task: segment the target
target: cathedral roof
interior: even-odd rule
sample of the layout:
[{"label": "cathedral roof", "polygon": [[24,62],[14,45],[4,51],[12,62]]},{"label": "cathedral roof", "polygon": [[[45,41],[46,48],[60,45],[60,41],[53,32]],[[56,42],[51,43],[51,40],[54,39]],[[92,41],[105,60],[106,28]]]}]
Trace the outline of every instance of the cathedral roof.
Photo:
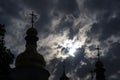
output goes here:
[{"label": "cathedral roof", "polygon": [[34,52],[30,50],[31,51],[26,51],[24,52],[19,55],[18,56],[16,59],[15,65],[17,66],[15,67],[28,66],[35,66],[44,67],[45,65],[45,61],[43,57],[43,56],[36,52]]}]

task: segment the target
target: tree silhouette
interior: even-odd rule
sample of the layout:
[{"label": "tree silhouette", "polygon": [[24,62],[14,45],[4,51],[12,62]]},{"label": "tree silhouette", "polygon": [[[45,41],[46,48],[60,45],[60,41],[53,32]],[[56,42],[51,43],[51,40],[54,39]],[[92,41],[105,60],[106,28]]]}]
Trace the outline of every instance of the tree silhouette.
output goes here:
[{"label": "tree silhouette", "polygon": [[6,30],[5,29],[5,25],[0,24],[0,77],[1,75],[5,75],[9,74],[9,73],[11,69],[10,68],[10,64],[13,62],[14,56],[11,52],[9,48],[8,50],[5,46],[5,43],[4,38]]}]

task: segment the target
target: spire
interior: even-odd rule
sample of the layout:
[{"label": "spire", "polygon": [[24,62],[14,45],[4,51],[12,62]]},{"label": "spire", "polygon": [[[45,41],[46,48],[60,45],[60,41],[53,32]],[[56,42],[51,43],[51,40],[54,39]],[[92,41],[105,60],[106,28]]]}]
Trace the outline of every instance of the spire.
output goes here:
[{"label": "spire", "polygon": [[105,69],[103,64],[100,60],[100,50],[99,46],[96,48],[98,52],[97,57],[98,55],[98,60],[96,61],[95,66],[94,72],[96,73],[96,80],[105,80],[105,74],[104,76]]},{"label": "spire", "polygon": [[25,37],[26,43],[26,47],[31,46],[31,45],[36,47],[35,48],[37,47],[37,42],[38,38],[37,35],[37,31],[34,27],[34,21],[35,23],[34,19],[36,16],[32,10],[32,13],[30,14],[31,16],[31,21],[32,27],[28,29],[26,33],[28,35]]},{"label": "spire", "polygon": [[95,49],[99,52],[97,54],[98,58],[98,62],[100,59],[100,47],[98,45]]},{"label": "spire", "polygon": [[66,76],[65,71],[65,61],[63,61],[63,72],[61,78],[60,76],[60,80],[68,80],[70,79]]},{"label": "spire", "polygon": [[35,23],[34,18],[36,18],[37,14],[36,16],[32,10],[32,13],[30,14],[31,16],[31,23],[33,28],[34,26],[34,21]]}]

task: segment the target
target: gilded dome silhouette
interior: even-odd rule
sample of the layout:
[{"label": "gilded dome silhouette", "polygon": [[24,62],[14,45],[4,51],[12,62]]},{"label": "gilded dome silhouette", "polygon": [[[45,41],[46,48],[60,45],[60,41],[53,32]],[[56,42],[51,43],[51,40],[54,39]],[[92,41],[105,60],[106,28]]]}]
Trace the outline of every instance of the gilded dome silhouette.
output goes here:
[{"label": "gilded dome silhouette", "polygon": [[[15,63],[15,67],[12,71],[10,75],[10,79],[11,78],[10,80],[44,80],[48,80],[48,79],[50,75],[49,71],[45,69],[46,62],[45,61],[43,56],[37,52],[37,43],[38,39],[37,34],[38,34],[36,29],[33,26],[34,21],[33,19],[34,15],[32,11],[31,17],[32,15],[32,24],[31,28],[30,28],[27,30],[25,39],[26,41],[25,51],[24,51],[17,56]],[[8,78],[7,80],[9,80]]]},{"label": "gilded dome silhouette", "polygon": [[45,65],[45,61],[42,55],[41,55],[36,52],[26,51],[22,53],[17,57],[15,65],[19,67],[19,66],[23,65],[21,66],[30,66],[34,65],[35,66],[44,67]]},{"label": "gilded dome silhouette", "polygon": [[37,30],[33,27],[32,27],[28,29],[26,33],[28,35],[32,35],[30,36],[34,35],[33,36],[38,34]]},{"label": "gilded dome silhouette", "polygon": [[25,37],[26,43],[26,48],[24,52],[19,55],[18,56],[16,59],[15,66],[19,67],[24,66],[34,66],[45,67],[45,63],[46,64],[44,59],[43,56],[38,53],[36,49],[37,47],[37,43],[38,39],[37,34],[37,30],[34,28],[32,27],[28,29],[26,33],[28,35]]}]

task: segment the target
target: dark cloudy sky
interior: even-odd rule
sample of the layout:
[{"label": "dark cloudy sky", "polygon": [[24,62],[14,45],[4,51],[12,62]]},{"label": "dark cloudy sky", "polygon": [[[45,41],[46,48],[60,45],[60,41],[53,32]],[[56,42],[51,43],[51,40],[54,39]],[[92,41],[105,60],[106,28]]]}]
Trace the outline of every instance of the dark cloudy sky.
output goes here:
[{"label": "dark cloudy sky", "polygon": [[[6,30],[7,32],[5,37],[6,45],[9,49],[10,48],[14,55],[16,56],[22,52],[25,48],[25,42],[24,38],[26,35],[26,30],[31,27],[30,26],[30,18],[29,14],[33,11],[39,16],[35,25],[35,28],[37,28],[39,34],[38,35],[39,39],[38,44],[38,49],[39,53],[43,55],[47,63],[46,69],[47,68],[51,74],[49,80],[58,80],[61,75],[62,71],[62,62],[61,62],[64,58],[66,61],[66,70],[67,76],[68,76],[73,80],[90,80],[90,75],[89,70],[90,72],[93,68],[94,70],[94,65],[96,58],[96,53],[95,49],[96,45],[100,45],[101,51],[101,59],[103,62],[106,69],[105,75],[107,80],[120,80],[120,27],[120,0],[0,0],[0,23],[6,25]],[[56,49],[56,44],[60,44],[66,39],[79,41],[80,47],[75,54],[75,57],[70,56],[65,58],[62,54],[62,52],[57,51],[60,49]]]}]

